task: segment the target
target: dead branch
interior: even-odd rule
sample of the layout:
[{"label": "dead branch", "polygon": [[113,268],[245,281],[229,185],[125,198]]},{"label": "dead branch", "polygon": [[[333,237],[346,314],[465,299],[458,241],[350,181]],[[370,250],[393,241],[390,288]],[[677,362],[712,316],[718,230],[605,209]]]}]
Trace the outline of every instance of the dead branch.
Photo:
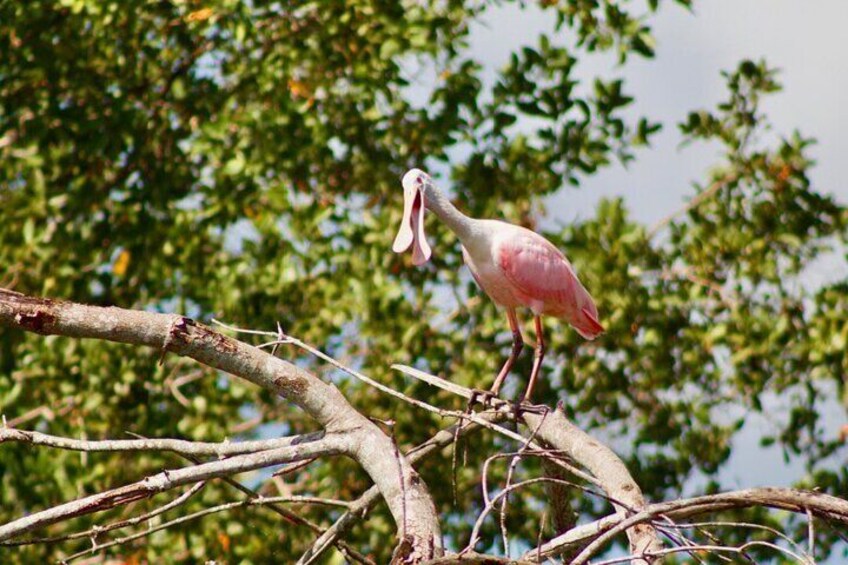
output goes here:
[{"label": "dead branch", "polygon": [[[848,501],[818,492],[780,488],[756,488],[653,504],[628,517],[618,514],[579,526],[545,544],[541,548],[528,551],[522,558],[533,562],[539,554],[543,559],[558,555],[560,551],[576,543],[592,542],[572,561],[572,565],[583,565],[616,536],[634,525],[647,523],[659,517],[666,517],[677,520],[708,513],[759,506],[772,508],[816,516],[848,526]],[[660,555],[657,551],[651,555]]]},{"label": "dead branch", "polygon": [[428,561],[424,565],[531,565],[531,562],[524,560],[518,560],[486,554],[472,553],[467,553],[462,555],[452,554],[448,554],[442,557]]},{"label": "dead branch", "polygon": [[[610,449],[570,422],[560,407],[556,411],[541,415],[529,410],[522,411],[523,422],[531,429],[535,431],[538,438],[544,443],[588,471],[588,474],[557,459],[551,459],[554,463],[561,465],[574,474],[602,488],[615,504],[618,513],[624,516],[628,512],[636,512],[645,507],[645,502],[639,487],[620,458]],[[640,555],[649,551],[656,551],[662,547],[655,529],[649,524],[640,523],[627,532],[632,553]],[[468,399],[472,397],[474,391],[410,367],[394,365],[397,370]],[[536,442],[528,442],[529,446],[544,451],[546,447]],[[492,403],[496,406],[510,404],[494,399]]]},{"label": "dead branch", "polygon": [[49,509],[33,513],[0,526],[0,542],[30,531],[75,517],[103,511],[138,500],[188,484],[318,456],[340,454],[346,452],[348,437],[341,435],[329,434],[316,441],[243,455],[190,467],[164,471],[133,483],[55,506]]},{"label": "dead branch", "polygon": [[[218,333],[188,317],[116,308],[105,308],[31,297],[0,288],[0,325],[41,334],[96,339],[146,346],[192,358],[206,365],[245,379],[284,397],[300,407],[321,425],[328,436],[319,441],[342,437],[346,440],[335,446],[339,452],[356,460],[370,476],[386,501],[397,525],[403,524],[404,507],[407,515],[405,544],[409,545],[409,557],[414,561],[438,556],[442,551],[441,532],[434,504],[425,485],[406,459],[401,457],[400,476],[392,442],[376,425],[350,405],[337,389],[304,370],[246,344]],[[100,509],[148,495],[150,484],[144,481],[36,513],[0,527],[0,539],[6,539],[37,527],[68,518],[88,508]],[[277,453],[273,450],[213,463],[226,465],[238,460]],[[170,473],[198,473],[193,469],[181,469]],[[302,450],[302,445],[280,450]],[[164,477],[157,476],[158,481],[170,484]]]},{"label": "dead branch", "polygon": [[79,440],[45,434],[40,432],[6,428],[0,428],[0,443],[9,442],[17,442],[68,450],[88,452],[167,451],[184,455],[225,457],[262,451],[314,441],[324,436],[322,432],[297,436],[252,441],[234,442],[225,441],[220,443],[191,441],[174,439],[101,440],[97,441]]},{"label": "dead branch", "polygon": [[101,535],[114,530],[136,525],[169,511],[187,502],[191,497],[208,484],[204,481],[195,484],[173,500],[144,514],[102,526],[97,526],[84,531],[71,533],[66,535],[0,542],[0,546],[6,546],[10,547],[39,544],[47,544],[83,538],[90,538],[94,544]]},{"label": "dead branch", "polygon": [[[614,503],[617,513],[623,516],[631,512],[637,512],[645,508],[646,504],[640,488],[621,459],[609,448],[570,422],[565,415],[560,404],[554,412],[544,417],[528,412],[523,415],[524,420],[528,426],[538,430],[537,435],[544,442],[562,453],[592,474],[600,483],[606,493]],[[662,546],[656,531],[650,524],[639,523],[627,531],[631,553],[635,555],[647,554],[659,550]]]},{"label": "dead branch", "polygon": [[68,563],[79,558],[107,548],[128,543],[166,529],[213,514],[251,506],[262,506],[283,503],[323,505],[345,507],[349,505],[343,501],[313,497],[293,496],[279,496],[250,499],[213,506],[148,528],[139,532],[111,540],[105,543],[94,545],[90,548],[71,555],[63,559],[63,563]]},{"label": "dead branch", "polygon": [[666,226],[680,216],[693,210],[709,199],[726,186],[738,180],[739,176],[734,173],[729,173],[714,181],[706,190],[697,195],[685,205],[657,221],[647,232],[646,239],[650,241],[654,236]]},{"label": "dead branch", "polygon": [[[350,508],[335,521],[322,535],[318,537],[308,551],[298,559],[297,565],[309,565],[316,562],[335,542],[359,520],[365,517],[370,510],[379,501],[379,490],[375,487],[371,487],[356,500],[350,504]],[[427,441],[414,448],[407,453],[407,457],[411,463],[416,464],[427,456],[455,442],[459,438],[484,427],[480,423],[461,421],[459,423],[440,431]],[[505,418],[506,414],[490,411],[478,415],[480,420],[494,422]]]},{"label": "dead branch", "polygon": [[[90,537],[94,546],[69,557],[74,560],[104,548],[139,539],[159,529],[241,506],[264,506],[307,525],[318,535],[311,549],[298,560],[299,565],[314,563],[334,543],[353,561],[370,562],[346,546],[339,537],[367,513],[381,497],[386,500],[397,525],[400,541],[393,562],[466,563],[536,563],[565,553],[578,554],[570,563],[584,565],[622,532],[628,536],[630,555],[605,561],[610,564],[622,562],[651,563],[675,553],[705,551],[742,555],[753,545],[770,548],[800,562],[812,561],[815,537],[814,517],[848,526],[848,501],[819,493],[790,489],[760,488],[648,505],[625,465],[615,453],[568,421],[560,405],[552,412],[525,405],[518,420],[530,430],[529,436],[508,430],[498,423],[515,417],[512,404],[494,398],[489,409],[479,412],[445,410],[401,393],[347,367],[305,343],[280,333],[247,331],[277,338],[268,345],[291,342],[363,381],[407,403],[458,422],[404,455],[390,436],[353,408],[335,388],[302,370],[261,350],[217,333],[187,318],[114,308],[100,308],[28,297],[0,288],[0,325],[45,334],[93,338],[152,347],[182,355],[245,379],[293,401],[323,426],[323,432],[261,441],[206,443],[169,439],[79,440],[11,428],[0,428],[0,443],[12,441],[83,452],[169,450],[200,464],[190,467],[168,470],[124,486],[39,511],[0,526],[0,545],[20,545]],[[505,486],[494,498],[484,491],[485,508],[477,520],[469,546],[462,554],[443,555],[436,507],[411,465],[483,427],[520,443],[518,453],[497,454],[486,461],[513,456]],[[519,561],[472,552],[480,525],[499,503],[503,514],[510,492],[536,483],[555,484],[603,497],[613,505],[616,513],[572,528],[522,555]],[[350,456],[362,465],[376,484],[353,502],[295,497],[261,497],[233,480],[230,475],[260,468],[338,454]],[[734,547],[709,536],[703,545],[675,535],[673,531],[719,523],[676,524],[693,516],[760,505],[807,515],[807,550],[792,542],[789,548],[759,540]],[[106,510],[186,485],[194,485],[174,500],[146,514],[66,536],[12,540],[24,533],[78,516]],[[134,525],[179,506],[208,481],[219,477],[247,494],[249,499],[231,502],[167,521],[154,528],[97,544],[97,538],[107,531]],[[605,492],[553,477],[533,478],[512,484],[513,471],[519,457],[542,457]],[[347,509],[330,528],[325,530],[276,505],[281,502],[330,504]],[[406,374],[468,399],[474,391],[409,367],[394,366]],[[656,531],[664,531],[678,547],[663,548]],[[198,463],[202,455],[219,459]]]}]

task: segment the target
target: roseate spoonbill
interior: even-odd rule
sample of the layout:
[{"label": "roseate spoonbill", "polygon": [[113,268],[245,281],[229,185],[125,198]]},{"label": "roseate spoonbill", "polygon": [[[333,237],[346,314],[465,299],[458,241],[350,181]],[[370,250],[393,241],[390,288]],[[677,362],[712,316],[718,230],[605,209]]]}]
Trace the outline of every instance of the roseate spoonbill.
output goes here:
[{"label": "roseate spoonbill", "polygon": [[497,304],[505,309],[513,337],[511,353],[496,377],[490,394],[496,396],[523,347],[523,340],[515,308],[524,307],[534,312],[536,343],[531,374],[522,402],[528,401],[535,385],[545,352],[541,315],[549,315],[565,320],[584,338],[591,340],[604,332],[593,299],[581,283],[565,255],[545,238],[528,229],[501,221],[470,218],[458,210],[435,185],[428,174],[418,169],[411,169],[403,176],[404,202],[403,219],[392,248],[394,252],[401,253],[412,247],[413,264],[419,266],[431,257],[431,249],[425,238],[424,225],[424,209],[432,210],[457,236],[461,242],[463,258],[478,285]]}]

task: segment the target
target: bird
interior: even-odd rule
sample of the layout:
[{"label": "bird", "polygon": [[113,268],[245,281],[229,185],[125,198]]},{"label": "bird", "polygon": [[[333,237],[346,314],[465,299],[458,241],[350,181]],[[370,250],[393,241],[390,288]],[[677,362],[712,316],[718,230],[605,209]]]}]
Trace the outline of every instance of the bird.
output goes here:
[{"label": "bird", "polygon": [[529,402],[538,377],[546,349],[541,316],[551,316],[567,321],[584,339],[593,340],[604,332],[594,300],[580,281],[569,260],[554,244],[530,229],[499,220],[471,218],[457,209],[424,171],[413,167],[402,178],[404,202],[402,221],[392,246],[394,253],[403,253],[412,247],[412,261],[415,266],[424,265],[433,254],[424,232],[424,211],[430,210],[453,231],[461,243],[463,259],[477,284],[496,304],[505,310],[513,338],[512,348],[509,356],[498,373],[490,390],[484,394],[497,397],[506,378],[523,349],[524,342],[516,309],[528,308],[534,316],[536,340],[532,369],[526,390],[519,404]]}]

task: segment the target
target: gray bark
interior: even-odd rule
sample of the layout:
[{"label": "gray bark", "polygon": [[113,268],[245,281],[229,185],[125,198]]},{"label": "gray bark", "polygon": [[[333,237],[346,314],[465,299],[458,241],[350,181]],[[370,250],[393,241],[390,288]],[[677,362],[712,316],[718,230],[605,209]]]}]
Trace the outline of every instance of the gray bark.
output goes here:
[{"label": "gray bark", "polygon": [[[396,451],[394,443],[376,425],[350,405],[338,390],[308,372],[252,346],[218,333],[186,317],[117,308],[105,308],[31,297],[0,288],[0,325],[40,334],[97,339],[150,347],[192,358],[204,364],[247,380],[282,396],[300,407],[324,428],[325,435],[343,439],[338,446],[338,451],[356,460],[370,476],[386,501],[397,525],[400,541],[406,558],[413,561],[436,557],[442,553],[441,533],[435,507],[427,488],[406,458]],[[21,532],[6,524],[1,540]]]}]

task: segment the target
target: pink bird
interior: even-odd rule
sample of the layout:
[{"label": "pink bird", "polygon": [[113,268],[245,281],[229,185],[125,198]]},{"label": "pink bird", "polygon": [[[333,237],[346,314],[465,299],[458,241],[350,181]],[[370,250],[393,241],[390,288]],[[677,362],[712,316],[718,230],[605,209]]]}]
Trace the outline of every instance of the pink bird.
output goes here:
[{"label": "pink bird", "polygon": [[432,254],[424,232],[424,209],[430,209],[455,233],[461,242],[463,258],[478,285],[497,304],[505,309],[513,336],[513,345],[510,355],[498,374],[491,389],[491,394],[496,396],[523,347],[523,340],[516,312],[517,307],[525,307],[533,311],[537,339],[530,379],[521,403],[528,401],[535,385],[545,352],[541,315],[549,315],[565,320],[585,339],[592,340],[603,332],[593,299],[581,283],[567,258],[549,241],[531,230],[501,221],[470,218],[458,210],[435,185],[428,174],[418,169],[411,169],[403,176],[404,202],[403,220],[392,247],[394,252],[401,253],[412,247],[413,263],[417,266],[426,262]]}]

